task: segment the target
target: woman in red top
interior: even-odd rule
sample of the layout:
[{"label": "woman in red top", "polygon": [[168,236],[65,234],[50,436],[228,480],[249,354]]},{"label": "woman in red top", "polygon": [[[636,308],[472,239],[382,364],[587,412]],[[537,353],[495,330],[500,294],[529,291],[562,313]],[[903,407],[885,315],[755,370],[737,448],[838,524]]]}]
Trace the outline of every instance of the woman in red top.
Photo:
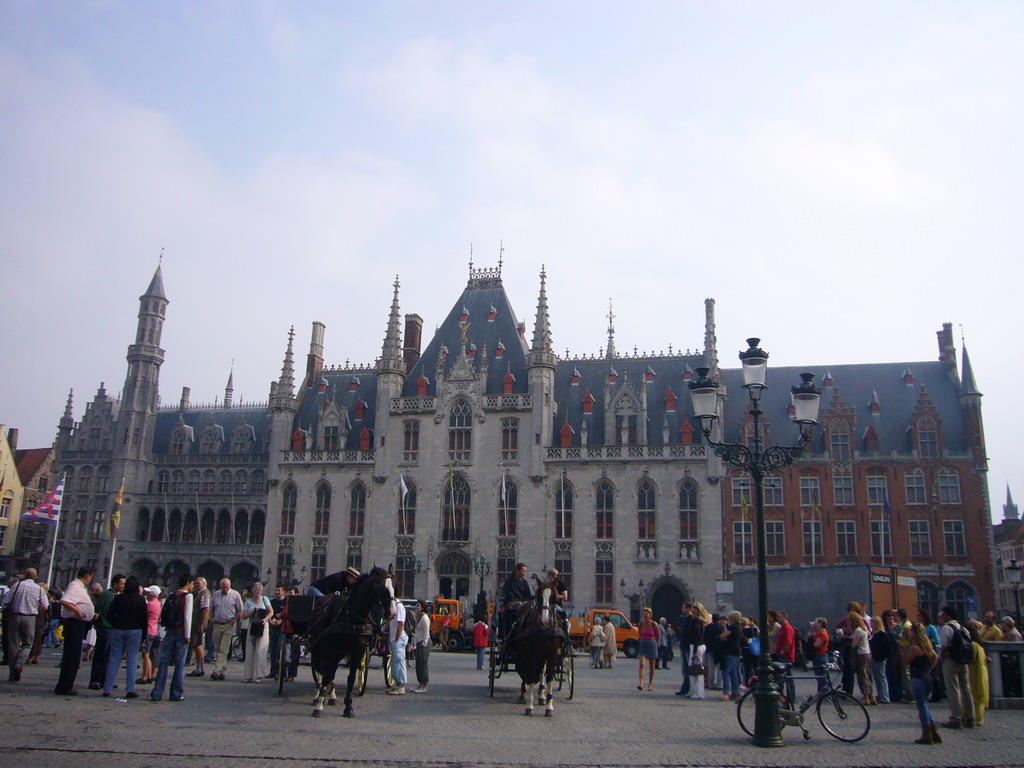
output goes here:
[{"label": "woman in red top", "polygon": [[812,640],[813,646],[812,666],[817,679],[818,691],[822,690],[826,687],[827,669],[829,649],[828,622],[824,617],[818,617],[814,622],[810,635]]}]

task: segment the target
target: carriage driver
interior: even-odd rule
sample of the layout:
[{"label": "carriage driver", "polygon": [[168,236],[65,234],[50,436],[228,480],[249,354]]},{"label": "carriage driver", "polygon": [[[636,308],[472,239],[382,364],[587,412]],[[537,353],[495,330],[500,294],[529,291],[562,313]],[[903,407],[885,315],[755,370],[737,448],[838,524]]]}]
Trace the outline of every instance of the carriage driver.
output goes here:
[{"label": "carriage driver", "polygon": [[502,637],[506,637],[514,621],[521,603],[533,600],[533,592],[526,577],[527,567],[525,563],[518,562],[512,573],[506,579],[502,588],[503,609],[500,618],[500,633]]},{"label": "carriage driver", "polygon": [[560,620],[566,638],[568,638],[568,617],[562,603],[569,600],[567,585],[559,578],[559,573],[557,569],[553,567],[547,570],[546,583],[551,586],[555,594],[556,612]]},{"label": "carriage driver", "polygon": [[359,571],[351,566],[344,570],[324,577],[312,583],[307,590],[307,594],[317,596],[336,593],[347,595],[352,586],[360,575]]}]

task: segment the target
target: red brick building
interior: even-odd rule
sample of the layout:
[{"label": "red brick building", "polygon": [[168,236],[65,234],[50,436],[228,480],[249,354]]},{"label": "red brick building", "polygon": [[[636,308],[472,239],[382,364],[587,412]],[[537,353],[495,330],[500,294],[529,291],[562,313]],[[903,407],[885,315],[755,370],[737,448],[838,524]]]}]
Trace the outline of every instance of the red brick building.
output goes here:
[{"label": "red brick building", "polygon": [[[770,569],[860,562],[916,568],[919,604],[935,614],[942,604],[952,604],[969,616],[995,606],[992,540],[981,401],[966,349],[959,373],[951,323],[938,332],[938,361],[840,365],[817,368],[823,390],[819,422],[811,444],[796,462],[765,480],[766,559]],[[726,578],[733,568],[750,567],[756,560],[750,476],[733,469],[722,486]],[[798,368],[769,368],[769,387],[762,401],[769,445],[774,424],[784,444],[793,438],[789,385],[798,382]],[[749,435],[749,407],[745,391],[736,386],[725,408],[726,439],[742,439]]]}]

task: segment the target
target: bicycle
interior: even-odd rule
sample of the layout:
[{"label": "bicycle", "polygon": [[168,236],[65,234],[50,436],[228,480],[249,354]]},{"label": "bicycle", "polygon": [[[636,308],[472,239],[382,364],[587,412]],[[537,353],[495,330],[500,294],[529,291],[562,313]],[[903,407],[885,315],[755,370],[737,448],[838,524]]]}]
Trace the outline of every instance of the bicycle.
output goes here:
[{"label": "bicycle", "polygon": [[[796,709],[793,702],[780,695],[779,718],[781,727],[799,726],[805,740],[810,740],[810,734],[804,726],[804,713],[815,705],[817,717],[825,731],[838,740],[852,743],[862,740],[870,731],[870,717],[864,706],[854,697],[834,688],[830,675],[806,675],[794,676],[789,674],[791,665],[787,663],[772,662],[773,678],[780,691],[784,691],[787,680],[807,679],[824,680],[824,687],[800,701]],[[737,718],[743,731],[750,736],[754,735],[755,704],[751,697],[755,690],[752,686],[737,702]]]}]

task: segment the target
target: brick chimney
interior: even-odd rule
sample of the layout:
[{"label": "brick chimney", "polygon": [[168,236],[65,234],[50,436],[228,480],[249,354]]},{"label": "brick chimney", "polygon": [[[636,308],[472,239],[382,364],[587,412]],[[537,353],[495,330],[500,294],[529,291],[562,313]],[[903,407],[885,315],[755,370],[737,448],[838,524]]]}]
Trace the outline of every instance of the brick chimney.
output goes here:
[{"label": "brick chimney", "polygon": [[407,314],[405,317],[405,325],[403,355],[405,365],[406,375],[410,372],[420,357],[421,353],[421,347],[423,320],[418,314]]}]

